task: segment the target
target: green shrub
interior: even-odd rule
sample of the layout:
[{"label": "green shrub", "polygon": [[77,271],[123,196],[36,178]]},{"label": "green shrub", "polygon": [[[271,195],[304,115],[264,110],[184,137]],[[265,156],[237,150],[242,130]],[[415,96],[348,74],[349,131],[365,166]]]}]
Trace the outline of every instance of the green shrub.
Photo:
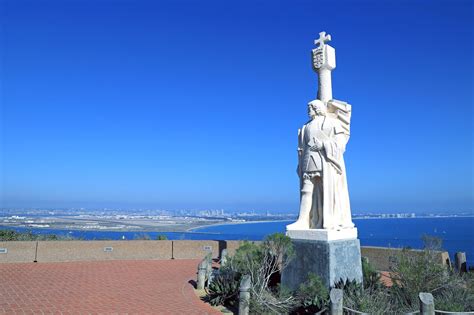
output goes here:
[{"label": "green shrub", "polygon": [[251,274],[256,271],[250,269],[257,267],[259,262],[262,260],[263,253],[262,252],[262,248],[260,245],[246,241],[244,241],[235,252],[234,256],[229,257],[229,262],[228,266],[233,270],[241,274]]},{"label": "green shrub", "polygon": [[391,268],[390,273],[392,284],[390,291],[392,302],[400,311],[413,311],[419,309],[418,293],[423,292],[431,293],[434,295],[441,292],[452,285],[452,277],[447,267],[439,263],[437,251],[440,249],[441,244],[439,239],[424,236],[425,245],[425,249],[417,254],[415,254],[406,249],[402,250]]},{"label": "green shrub", "polygon": [[22,232],[17,232],[13,230],[9,230],[5,229],[6,230],[0,230],[0,241],[33,241],[56,240],[65,240],[74,239],[73,237],[67,236],[60,236],[53,234],[34,234],[30,231]]},{"label": "green shrub", "polygon": [[461,275],[458,273],[453,271],[449,273],[449,281],[445,286],[433,292],[435,307],[438,310],[456,312],[470,312],[474,311],[474,273],[468,273]]},{"label": "green shrub", "polygon": [[362,265],[363,281],[364,289],[372,290],[375,291],[381,288],[381,286],[382,286],[380,273],[376,271],[374,267],[365,259],[362,259]]},{"label": "green shrub", "polygon": [[422,239],[425,245],[424,250],[417,255],[404,250],[399,254],[391,270],[391,280],[393,284],[389,291],[392,305],[395,310],[405,312],[419,310],[418,294],[422,291],[433,294],[436,309],[446,311],[456,311],[465,312],[474,310],[474,276],[467,274],[461,275],[450,268],[440,263],[438,251],[442,249],[442,241],[438,238],[424,235]]},{"label": "green shrub", "polygon": [[469,292],[465,287],[459,286],[450,290],[446,290],[441,293],[436,295],[435,300],[435,308],[438,310],[454,312],[465,312],[474,311],[474,292]]},{"label": "green shrub", "polygon": [[157,235],[156,239],[159,240],[168,240],[168,237],[165,235]]},{"label": "green shrub", "polygon": [[12,230],[0,230],[0,241],[14,241],[18,240],[20,233],[17,232]]},{"label": "green shrub", "polygon": [[288,264],[294,256],[294,250],[290,238],[280,233],[276,233],[268,236],[262,243],[258,244],[248,242],[244,242],[237,250],[234,256],[229,257],[228,263],[226,267],[242,275],[248,274],[251,279],[251,289],[250,312],[256,314],[275,314],[288,313],[295,303],[295,298],[285,293],[286,291],[272,283],[272,279],[281,274],[281,272]]}]

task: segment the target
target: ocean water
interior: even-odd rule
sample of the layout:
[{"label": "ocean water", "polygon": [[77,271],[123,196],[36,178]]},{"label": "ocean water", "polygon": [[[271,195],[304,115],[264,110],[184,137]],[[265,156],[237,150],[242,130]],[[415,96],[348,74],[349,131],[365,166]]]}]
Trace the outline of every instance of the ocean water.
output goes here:
[{"label": "ocean water", "polygon": [[[466,253],[469,266],[474,263],[474,217],[452,217],[448,218],[417,218],[395,219],[355,219],[354,223],[358,229],[359,237],[362,246],[404,247],[423,248],[422,235],[435,236],[443,240],[443,248],[449,252],[452,260],[455,252],[461,251]],[[216,225],[199,228],[189,232],[146,232],[153,240],[158,235],[165,235],[171,240],[261,240],[270,234],[278,232],[284,233],[285,226],[292,221],[274,221],[270,222],[262,222]],[[67,235],[88,240],[111,239],[115,240],[124,239],[133,239],[144,234],[139,232],[95,231],[75,231],[36,228],[38,229],[13,228],[18,231],[30,230],[34,233],[45,234]],[[0,225],[0,229],[5,228]]]},{"label": "ocean water", "polygon": [[[443,248],[450,253],[451,259],[454,259],[454,254],[459,251],[466,252],[468,263],[474,264],[474,217],[459,217],[437,218],[415,218],[393,219],[353,219],[358,231],[358,236],[362,246],[375,246],[399,248],[403,247],[407,247],[419,249],[423,248],[423,241],[422,239],[424,235],[432,236],[442,239]],[[293,221],[278,221],[276,222],[269,222],[210,226],[197,229],[194,231],[204,232],[219,233],[216,235],[238,235],[241,239],[255,240],[259,240],[272,233],[279,232],[284,232],[286,225]]]}]

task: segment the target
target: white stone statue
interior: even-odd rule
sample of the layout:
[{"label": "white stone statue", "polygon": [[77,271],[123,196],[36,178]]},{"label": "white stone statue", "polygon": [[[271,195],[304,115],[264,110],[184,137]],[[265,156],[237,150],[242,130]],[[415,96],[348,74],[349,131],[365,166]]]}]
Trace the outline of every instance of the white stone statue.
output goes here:
[{"label": "white stone statue", "polygon": [[[313,66],[319,76],[318,93],[318,99],[310,102],[308,106],[308,113],[310,120],[298,131],[298,174],[300,178],[300,210],[298,220],[294,223],[287,226],[288,235],[292,236],[290,231],[312,229],[335,230],[353,229],[357,233],[352,222],[345,167],[343,156],[350,133],[351,105],[344,102],[332,99],[331,71],[335,68],[335,49],[324,43],[332,38],[322,32],[319,40],[314,42],[320,46],[313,50]],[[349,236],[354,237],[355,233]]]},{"label": "white stone statue", "polygon": [[327,288],[331,288],[339,280],[353,280],[362,284],[362,275],[360,243],[357,237],[357,229],[352,222],[344,159],[344,153],[350,136],[351,106],[345,102],[334,100],[332,96],[331,71],[336,67],[335,50],[325,43],[332,38],[321,31],[319,39],[315,41],[316,47],[313,51],[313,67],[319,76],[317,99],[308,103],[309,121],[298,131],[298,173],[300,180],[300,209],[298,221],[287,226],[286,235],[290,237],[298,259],[293,259],[282,273],[281,281],[283,286],[295,291],[307,279],[310,272],[319,276]]}]

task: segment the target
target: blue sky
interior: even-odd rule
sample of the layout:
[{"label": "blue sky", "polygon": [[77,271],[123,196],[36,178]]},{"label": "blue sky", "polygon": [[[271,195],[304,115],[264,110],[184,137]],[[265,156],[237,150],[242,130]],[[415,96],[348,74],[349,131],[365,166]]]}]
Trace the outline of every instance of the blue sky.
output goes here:
[{"label": "blue sky", "polygon": [[310,52],[320,31],[330,32],[337,55],[337,67],[333,72],[333,97],[353,104],[352,134],[345,156],[353,211],[438,211],[472,210],[474,205],[473,168],[473,1],[141,1],[84,0],[46,1],[1,0],[1,145],[0,150],[1,206],[6,207],[119,207],[126,208],[260,210],[297,212],[299,195],[296,168],[297,129],[307,120],[305,105],[317,95],[317,76],[311,69]]}]

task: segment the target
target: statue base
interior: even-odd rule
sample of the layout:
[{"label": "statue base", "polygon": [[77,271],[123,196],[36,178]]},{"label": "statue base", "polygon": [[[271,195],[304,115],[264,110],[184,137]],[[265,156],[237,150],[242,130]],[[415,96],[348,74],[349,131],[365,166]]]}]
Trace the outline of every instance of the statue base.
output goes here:
[{"label": "statue base", "polygon": [[293,239],[302,239],[311,240],[330,241],[351,239],[357,239],[357,228],[350,228],[348,229],[333,230],[319,229],[315,229],[293,230],[287,229],[286,235]]},{"label": "statue base", "polygon": [[296,236],[303,236],[302,232],[314,233],[313,235],[330,238],[332,231],[328,231],[327,235],[321,232],[307,232],[310,230],[301,230],[301,232],[287,231],[287,235],[291,237],[296,256],[283,271],[281,281],[282,285],[291,290],[297,290],[301,284],[307,280],[310,272],[316,274],[328,288],[334,287],[334,284],[340,280],[356,280],[359,284],[363,281],[360,248],[360,243],[358,238],[330,240],[321,240],[294,238]]}]

